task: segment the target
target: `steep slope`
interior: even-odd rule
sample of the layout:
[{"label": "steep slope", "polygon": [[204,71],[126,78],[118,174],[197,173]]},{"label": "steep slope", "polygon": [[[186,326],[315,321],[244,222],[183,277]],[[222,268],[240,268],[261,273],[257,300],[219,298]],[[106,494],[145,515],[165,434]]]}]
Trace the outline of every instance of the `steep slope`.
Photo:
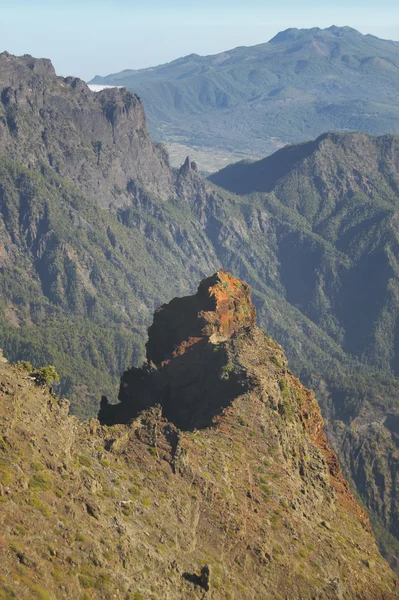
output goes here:
[{"label": "steep slope", "polygon": [[[164,337],[163,325],[171,315],[170,327],[186,322],[183,330],[175,330],[180,343],[163,349],[165,359],[152,370],[173,369],[185,355],[199,377],[200,388],[217,373],[220,390],[236,389],[223,409],[214,404],[214,418],[193,431],[177,427],[162,416],[163,395],[152,396],[153,407],[137,414],[129,423],[102,427],[96,419],[84,424],[67,415],[67,403],[58,404],[45,390],[35,387],[21,369],[0,364],[1,456],[1,585],[5,598],[107,598],[176,600],[181,598],[250,599],[317,597],[331,599],[390,600],[398,596],[398,582],[378,551],[363,510],[356,504],[340,471],[336,458],[325,440],[319,409],[313,394],[288,372],[282,349],[253,324],[254,310],[249,301],[247,285],[223,272],[204,282],[196,299],[177,301],[161,310],[151,330],[148,352],[152,356],[151,342]],[[132,399],[136,392],[136,383],[123,381],[122,390]],[[199,363],[193,355],[206,356],[210,350],[216,358]],[[207,408],[197,399],[198,415],[207,416]],[[202,324],[202,339],[190,344],[197,333]]]},{"label": "steep slope", "polygon": [[54,364],[61,375],[60,393],[68,395],[76,412],[87,416],[96,412],[101,394],[116,398],[120,375],[127,366],[140,360],[148,322],[155,307],[177,293],[187,293],[193,272],[200,278],[217,268],[218,262],[212,246],[198,227],[187,206],[186,195],[194,197],[204,188],[203,183],[193,182],[184,167],[179,174],[172,173],[163,149],[153,145],[147,133],[143,108],[136,96],[126,91],[110,90],[95,95],[78,79],[56,77],[50,61],[34,59],[29,56],[15,57],[3,52],[0,56],[0,343],[9,360],[29,360],[35,365]]},{"label": "steep slope", "polygon": [[0,55],[0,152],[26,166],[49,166],[59,175],[78,185],[80,190],[103,206],[120,206],[127,201],[127,188],[143,187],[150,193],[166,198],[173,193],[172,177],[163,149],[153,145],[148,136],[144,110],[138,98],[124,90],[108,89],[96,94],[92,93],[84,82],[76,78],[57,77],[50,61],[29,56],[15,57],[5,52]]},{"label": "steep slope", "polygon": [[375,134],[399,133],[397,99],[399,87],[399,43],[379,39],[370,35],[363,35],[350,27],[333,27],[326,29],[290,29],[280,33],[267,43],[251,47],[241,47],[212,56],[190,55],[164,65],[136,71],[127,70],[117,74],[94,78],[93,83],[123,85],[139,94],[143,100],[153,134],[157,139],[200,147],[222,148],[226,153],[242,151],[254,156],[262,156],[287,143],[303,141],[315,137],[328,130],[360,130]]}]

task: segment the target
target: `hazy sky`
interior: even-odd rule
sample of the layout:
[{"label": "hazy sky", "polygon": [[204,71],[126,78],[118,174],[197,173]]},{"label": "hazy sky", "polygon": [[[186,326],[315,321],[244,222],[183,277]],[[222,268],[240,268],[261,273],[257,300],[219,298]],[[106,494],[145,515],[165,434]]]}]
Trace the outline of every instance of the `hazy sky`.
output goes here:
[{"label": "hazy sky", "polygon": [[162,0],[0,0],[0,51],[5,50],[17,55],[28,53],[37,56],[51,58],[59,75],[77,75],[88,80],[96,74],[102,75],[128,68],[139,68],[159,64],[190,53],[210,54],[242,45],[252,45],[267,41],[279,31],[292,27],[327,27],[331,25],[349,25],[364,33],[371,33],[380,37],[399,40],[399,0],[335,0],[330,2],[323,0]]}]

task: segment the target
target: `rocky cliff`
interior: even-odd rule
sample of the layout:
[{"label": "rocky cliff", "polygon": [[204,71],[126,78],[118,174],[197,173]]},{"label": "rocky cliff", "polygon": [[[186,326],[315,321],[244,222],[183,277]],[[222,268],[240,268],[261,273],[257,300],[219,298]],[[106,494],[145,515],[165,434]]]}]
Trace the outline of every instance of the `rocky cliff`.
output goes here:
[{"label": "rocky cliff", "polygon": [[97,93],[92,92],[83,81],[72,77],[65,78],[57,77],[50,61],[29,56],[16,57],[4,52],[0,56],[0,152],[29,167],[49,166],[58,174],[78,185],[81,191],[105,207],[119,207],[124,204],[131,193],[137,194],[141,186],[148,192],[165,199],[173,194],[173,178],[165,152],[161,147],[152,144],[147,131],[146,119],[142,105],[138,97],[124,89],[107,89]]},{"label": "rocky cliff", "polygon": [[[85,424],[68,415],[67,402],[60,402],[32,382],[23,368],[0,364],[0,407],[1,547],[0,584],[5,598],[166,599],[197,598],[232,599],[302,598],[388,600],[398,597],[397,581],[377,549],[367,517],[352,496],[323,433],[323,425],[316,399],[288,370],[282,348],[253,324],[255,314],[246,284],[222,271],[202,283],[196,296],[175,301],[160,310],[151,329],[148,353],[161,363],[150,363],[132,378],[128,372],[122,381],[122,404],[131,406],[125,413],[104,405],[100,420],[116,421],[111,427],[93,420]],[[147,385],[152,395],[147,408],[139,413],[137,403]],[[168,344],[162,329],[169,316],[170,331],[176,331]],[[160,355],[153,355],[155,339],[160,339]],[[185,356],[187,362],[182,370],[180,362]]]}]

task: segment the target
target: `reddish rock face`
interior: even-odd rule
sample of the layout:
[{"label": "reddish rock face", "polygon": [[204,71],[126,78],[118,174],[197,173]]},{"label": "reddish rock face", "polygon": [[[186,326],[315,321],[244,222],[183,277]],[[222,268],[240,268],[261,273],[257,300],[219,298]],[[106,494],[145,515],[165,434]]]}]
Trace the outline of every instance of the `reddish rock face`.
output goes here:
[{"label": "reddish rock face", "polygon": [[205,341],[213,336],[220,341],[229,337],[240,328],[256,325],[256,310],[250,298],[250,287],[244,282],[232,276],[224,270],[220,270],[215,274],[201,282],[196,295],[183,298],[176,298],[168,304],[161,307],[155,312],[153,324],[149,329],[149,339],[147,345],[147,360],[158,364],[184,353],[186,349],[201,341]]}]

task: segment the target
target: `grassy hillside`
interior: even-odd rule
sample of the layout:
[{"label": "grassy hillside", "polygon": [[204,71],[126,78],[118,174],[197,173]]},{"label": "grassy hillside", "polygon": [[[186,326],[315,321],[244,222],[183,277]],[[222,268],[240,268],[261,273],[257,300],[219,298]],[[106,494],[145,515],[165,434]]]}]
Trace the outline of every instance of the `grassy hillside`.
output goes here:
[{"label": "grassy hillside", "polygon": [[[312,393],[288,372],[281,347],[255,327],[221,343],[201,345],[202,352],[215,358],[190,362],[204,393],[210,380],[219,382],[212,399],[217,402],[217,391],[231,390],[230,378],[240,380],[224,412],[219,407],[212,425],[192,431],[178,428],[163,417],[159,405],[146,410],[126,424],[102,426],[97,421],[81,422],[69,415],[66,401],[59,405],[44,387],[33,384],[25,370],[0,363],[1,394],[0,399],[0,523],[1,529],[0,596],[7,599],[36,600],[74,599],[89,600],[195,600],[208,596],[216,600],[320,598],[334,600],[341,595],[349,600],[395,600],[398,582],[378,550],[365,513],[354,500],[323,434],[319,408]],[[174,377],[175,384],[187,384],[188,370]],[[152,395],[152,405],[165,399],[161,389]],[[224,378],[217,375],[224,358]],[[208,407],[197,403],[199,413]]]}]

